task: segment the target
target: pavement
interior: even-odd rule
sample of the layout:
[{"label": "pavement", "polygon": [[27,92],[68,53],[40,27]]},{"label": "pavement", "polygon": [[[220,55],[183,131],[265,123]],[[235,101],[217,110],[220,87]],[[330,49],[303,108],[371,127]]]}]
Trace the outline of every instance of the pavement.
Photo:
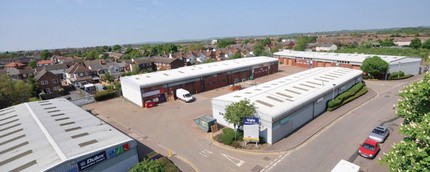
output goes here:
[{"label": "pavement", "polygon": [[[236,149],[219,144],[211,139],[208,133],[204,133],[193,123],[192,119],[203,114],[211,114],[210,98],[231,92],[225,87],[193,95],[197,98],[196,102],[186,104],[182,102],[178,101],[169,102],[160,104],[156,108],[146,109],[141,108],[129,102],[123,98],[117,98],[101,102],[94,103],[82,106],[85,109],[91,109],[101,119],[132,137],[140,143],[138,149],[144,154],[154,150],[165,156],[168,156],[168,150],[173,151],[173,155],[168,158],[183,171],[191,172],[196,171],[233,171],[264,171],[264,166],[269,166],[269,161],[282,160],[292,150],[304,144],[350,111],[377,96],[380,91],[385,89],[389,85],[391,86],[397,83],[390,81],[376,82],[369,82],[372,87],[366,94],[331,112],[326,112],[322,114],[280,141],[263,149],[250,151],[246,150]],[[240,83],[243,87],[251,86],[289,75],[306,69],[294,67],[281,66],[278,73],[248,81]],[[215,164],[223,164],[223,166],[218,166]]]}]

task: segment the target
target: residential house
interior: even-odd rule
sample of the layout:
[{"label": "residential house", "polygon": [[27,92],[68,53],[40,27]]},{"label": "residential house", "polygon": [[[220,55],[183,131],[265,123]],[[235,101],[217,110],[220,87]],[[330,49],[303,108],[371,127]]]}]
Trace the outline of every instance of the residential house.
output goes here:
[{"label": "residential house", "polygon": [[44,69],[38,73],[34,78],[40,89],[43,94],[47,94],[47,95],[56,93],[60,91],[62,87],[61,82],[61,78],[57,75],[54,74],[50,72],[45,69]]},{"label": "residential house", "polygon": [[66,79],[67,83],[73,85],[77,87],[83,88],[84,85],[90,83],[94,83],[94,81],[92,75],[92,71],[84,66],[84,65],[77,63],[73,65],[66,70]]},{"label": "residential house", "polygon": [[188,64],[186,65],[192,65],[196,63],[196,57],[194,53],[190,52],[188,53],[187,53],[184,55],[186,63]]},{"label": "residential house", "polygon": [[41,60],[37,62],[37,67],[48,66],[49,65],[53,65],[54,63],[54,61],[50,60]]},{"label": "residential house", "polygon": [[66,73],[65,71],[70,67],[65,64],[52,64],[54,65],[50,65],[39,67],[36,68],[36,73],[37,73],[43,70],[44,69],[45,69],[50,72],[58,76],[62,79],[65,79],[66,77]]},{"label": "residential house", "polygon": [[149,58],[153,61],[157,71],[164,70],[168,70],[177,68],[185,66],[183,60],[177,58],[173,58],[157,57],[151,57]]},{"label": "residential house", "polygon": [[108,72],[108,66],[107,66],[105,61],[103,60],[92,60],[90,61],[84,61],[84,65],[94,73],[91,74],[95,75],[97,75],[99,76]]},{"label": "residential house", "polygon": [[[156,71],[156,67],[153,61],[147,57],[144,57],[140,58],[132,59],[132,63],[138,66],[141,71]],[[130,64],[130,71],[131,71],[135,70],[133,68],[133,66],[134,65]]]},{"label": "residential house", "polygon": [[116,61],[117,61],[124,55],[122,53],[110,52],[107,53],[109,58],[114,59]]},{"label": "residential house", "polygon": [[111,63],[106,63],[107,68],[107,72],[111,75],[117,79],[120,77],[121,73],[121,68],[119,63],[115,62],[109,62]]},{"label": "residential house", "polygon": [[29,77],[34,76],[34,72],[32,68],[28,66],[27,67],[19,68],[9,68],[11,67],[5,68],[5,70],[7,75],[14,79],[22,80],[26,80]]},{"label": "residential house", "polygon": [[316,51],[336,51],[337,49],[337,45],[330,43],[326,43],[328,44],[317,44],[317,46],[315,48]]},{"label": "residential house", "polygon": [[5,70],[6,69],[10,68],[21,69],[26,67],[26,64],[23,63],[19,61],[14,61],[9,63],[8,63],[4,65]]},{"label": "residential house", "polygon": [[67,57],[54,55],[54,56],[51,57],[51,60],[54,61],[55,64],[65,64],[69,66],[71,66],[75,64],[76,63],[82,63],[82,60],[78,57]]},{"label": "residential house", "polygon": [[192,53],[195,55],[196,59],[196,61],[200,63],[204,63],[207,59],[206,55],[203,53],[199,51]]}]

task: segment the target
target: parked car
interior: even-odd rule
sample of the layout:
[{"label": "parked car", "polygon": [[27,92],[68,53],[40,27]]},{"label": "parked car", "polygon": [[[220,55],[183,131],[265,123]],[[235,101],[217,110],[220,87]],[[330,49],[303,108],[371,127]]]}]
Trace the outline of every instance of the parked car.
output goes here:
[{"label": "parked car", "polygon": [[382,126],[378,126],[374,128],[369,135],[368,138],[375,140],[375,141],[380,143],[384,142],[386,138],[387,138],[389,134],[389,130],[386,128]]},{"label": "parked car", "polygon": [[372,139],[367,138],[360,146],[358,152],[358,154],[366,158],[371,158],[371,159],[375,158],[377,154],[380,150],[380,146],[379,143]]}]

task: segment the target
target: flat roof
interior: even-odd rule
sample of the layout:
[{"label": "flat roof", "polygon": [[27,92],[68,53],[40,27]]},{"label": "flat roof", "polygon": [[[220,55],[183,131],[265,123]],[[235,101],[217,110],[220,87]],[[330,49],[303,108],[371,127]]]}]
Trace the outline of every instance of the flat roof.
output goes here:
[{"label": "flat roof", "polygon": [[213,98],[213,101],[238,102],[246,98],[255,104],[256,110],[260,116],[261,119],[268,121],[274,122],[283,118],[287,114],[296,110],[304,104],[314,99],[318,99],[325,94],[332,91],[334,83],[337,87],[358,76],[362,75],[362,71],[358,70],[338,67],[319,67],[274,80],[221,96]]},{"label": "flat roof", "polygon": [[102,150],[115,145],[131,141],[132,139],[109,125],[103,122],[91,114],[63,98],[41,101],[24,103],[0,110],[0,166],[2,170],[7,171],[44,171],[68,160]]},{"label": "flat roof", "polygon": [[159,85],[170,83],[177,81],[181,81],[200,77],[223,72],[236,70],[269,63],[277,62],[278,60],[275,58],[260,56],[261,57],[238,58],[240,59],[229,60],[204,64],[183,67],[175,69],[142,74],[130,76],[122,77],[120,79],[122,83],[125,82],[131,84],[140,86],[141,88]]},{"label": "flat roof", "polygon": [[380,57],[388,63],[391,64],[405,63],[421,61],[421,58],[417,57],[397,56],[384,55],[364,54],[360,54],[340,53],[318,52],[304,51],[300,51],[285,50],[278,52],[274,53],[274,55],[283,56],[298,57],[314,59],[319,59],[337,61],[346,61],[358,63],[361,63],[367,58],[375,56],[379,56]]}]

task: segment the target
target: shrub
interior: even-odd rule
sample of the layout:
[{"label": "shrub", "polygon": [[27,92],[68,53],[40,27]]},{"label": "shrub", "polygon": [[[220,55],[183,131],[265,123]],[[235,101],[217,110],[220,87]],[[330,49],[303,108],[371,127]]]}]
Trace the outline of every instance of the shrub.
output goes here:
[{"label": "shrub", "polygon": [[220,137],[222,143],[226,145],[231,145],[233,143],[234,135],[234,131],[232,132],[223,133]]},{"label": "shrub", "polygon": [[[358,93],[365,88],[363,83],[361,82],[356,84],[346,91],[340,94],[334,99],[327,102],[327,110],[330,111],[334,110],[335,109],[348,102],[347,100],[351,99],[353,96],[355,100],[355,98],[360,96],[365,93],[363,93],[357,96],[357,92]],[[367,88],[366,91],[367,93]]]},{"label": "shrub", "polygon": [[101,91],[96,93],[94,97],[96,101],[101,101],[113,98],[118,96],[117,91],[111,90],[104,90],[106,91]]},{"label": "shrub", "polygon": [[[389,80],[405,79],[405,76],[404,72],[400,71],[396,72],[394,72],[389,74],[388,79]],[[406,78],[410,77],[411,76],[413,75],[406,75],[407,76]]]},{"label": "shrub", "polygon": [[169,159],[165,157],[162,157],[156,160],[156,161],[163,165],[164,169],[165,172],[180,172],[180,171]]},{"label": "shrub", "polygon": [[408,74],[403,76],[396,78],[398,77],[391,79],[393,80],[397,80],[406,79],[411,77],[414,75]]}]

